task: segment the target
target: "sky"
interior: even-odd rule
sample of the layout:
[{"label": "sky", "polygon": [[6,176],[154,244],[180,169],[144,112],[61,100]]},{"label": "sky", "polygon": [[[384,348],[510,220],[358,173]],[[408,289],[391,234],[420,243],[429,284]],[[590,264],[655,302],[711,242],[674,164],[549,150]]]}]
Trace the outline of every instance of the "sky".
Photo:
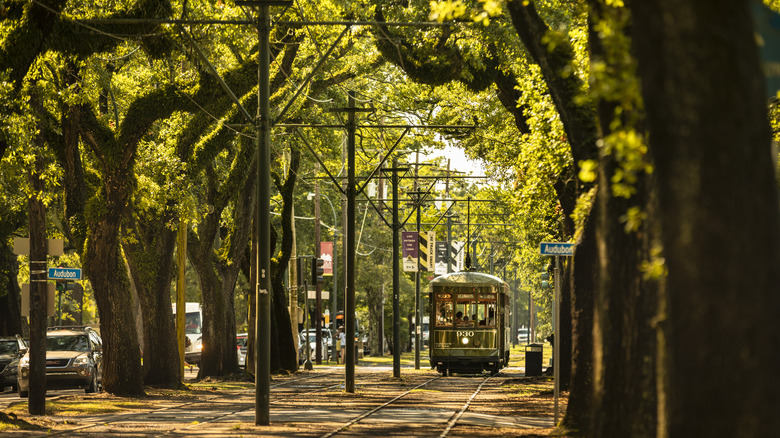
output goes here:
[{"label": "sky", "polygon": [[[467,158],[464,152],[460,148],[450,145],[441,150],[437,150],[425,157],[421,157],[421,160],[430,157],[437,157],[441,156],[450,159],[450,169],[454,171],[456,170],[471,175],[485,175],[485,171],[479,162]],[[410,162],[414,162],[414,157],[413,154],[410,158]]]}]

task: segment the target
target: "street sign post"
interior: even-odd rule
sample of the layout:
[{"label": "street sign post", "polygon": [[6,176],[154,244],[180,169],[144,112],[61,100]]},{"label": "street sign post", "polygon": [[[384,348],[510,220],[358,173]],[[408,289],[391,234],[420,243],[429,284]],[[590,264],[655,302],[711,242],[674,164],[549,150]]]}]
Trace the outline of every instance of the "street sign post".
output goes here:
[{"label": "street sign post", "polygon": [[48,280],[81,280],[82,274],[82,270],[78,268],[48,268]]},{"label": "street sign post", "polygon": [[554,424],[558,424],[558,404],[560,388],[560,344],[561,340],[560,327],[560,256],[573,256],[574,248],[574,243],[558,242],[542,242],[540,245],[540,254],[543,256],[555,256],[555,261],[554,282],[555,286],[554,293],[554,330],[555,340],[553,345],[554,391]]},{"label": "street sign post", "polygon": [[540,245],[540,252],[542,256],[573,256],[574,245],[573,243],[557,242],[541,242]]}]

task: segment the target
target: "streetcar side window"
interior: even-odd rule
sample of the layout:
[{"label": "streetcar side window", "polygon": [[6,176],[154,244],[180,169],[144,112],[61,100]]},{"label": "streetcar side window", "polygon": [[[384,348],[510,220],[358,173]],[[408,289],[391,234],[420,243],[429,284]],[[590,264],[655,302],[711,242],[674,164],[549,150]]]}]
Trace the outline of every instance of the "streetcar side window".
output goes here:
[{"label": "streetcar side window", "polygon": [[436,293],[436,325],[440,327],[453,326],[453,310],[452,295],[447,293]]},{"label": "streetcar side window", "polygon": [[496,325],[496,293],[481,293],[479,299],[479,307],[478,309],[480,317],[479,324],[487,327]]}]

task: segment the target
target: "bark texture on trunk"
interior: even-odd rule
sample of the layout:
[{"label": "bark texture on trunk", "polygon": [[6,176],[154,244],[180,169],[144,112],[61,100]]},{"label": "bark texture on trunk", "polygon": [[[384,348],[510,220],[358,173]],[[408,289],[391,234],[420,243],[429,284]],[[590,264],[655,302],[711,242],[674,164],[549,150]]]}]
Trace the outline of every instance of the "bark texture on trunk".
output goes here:
[{"label": "bark texture on trunk", "polygon": [[176,240],[176,232],[167,226],[170,218],[156,219],[141,219],[135,222],[133,228],[126,228],[126,234],[133,237],[127,240],[123,246],[138,295],[141,306],[144,347],[143,351],[144,383],[172,387],[178,387],[182,381],[171,301],[170,284],[174,270],[173,257]]},{"label": "bark texture on trunk", "polygon": [[127,269],[120,252],[119,237],[119,217],[108,217],[92,226],[85,256],[85,273],[92,285],[97,303],[100,320],[100,330],[103,341],[103,387],[107,392],[120,395],[136,395],[144,393],[140,350],[132,310],[132,300]]},{"label": "bark texture on trunk", "polygon": [[764,87],[749,1],[725,1],[659,0],[652,2],[630,2],[635,28],[633,39],[641,78],[650,135],[650,151],[654,160],[658,184],[659,225],[668,273],[663,291],[664,312],[658,316],[664,328],[659,351],[660,436],[725,436],[740,437],[771,436],[780,429],[780,417],[774,411],[780,380],[776,367],[780,360],[780,319],[776,316],[780,303],[777,287],[780,282],[780,235],[777,186],[770,149],[770,137]]}]

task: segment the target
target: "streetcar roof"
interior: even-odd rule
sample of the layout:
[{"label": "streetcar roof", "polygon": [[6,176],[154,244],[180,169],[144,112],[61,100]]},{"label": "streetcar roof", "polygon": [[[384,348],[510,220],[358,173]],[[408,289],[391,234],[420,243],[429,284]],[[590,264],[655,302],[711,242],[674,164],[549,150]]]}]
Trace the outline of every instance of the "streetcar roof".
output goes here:
[{"label": "streetcar roof", "polygon": [[429,285],[434,286],[442,284],[455,283],[463,285],[493,285],[497,283],[506,284],[501,278],[485,273],[470,271],[462,271],[442,275],[437,277],[430,281]]}]

